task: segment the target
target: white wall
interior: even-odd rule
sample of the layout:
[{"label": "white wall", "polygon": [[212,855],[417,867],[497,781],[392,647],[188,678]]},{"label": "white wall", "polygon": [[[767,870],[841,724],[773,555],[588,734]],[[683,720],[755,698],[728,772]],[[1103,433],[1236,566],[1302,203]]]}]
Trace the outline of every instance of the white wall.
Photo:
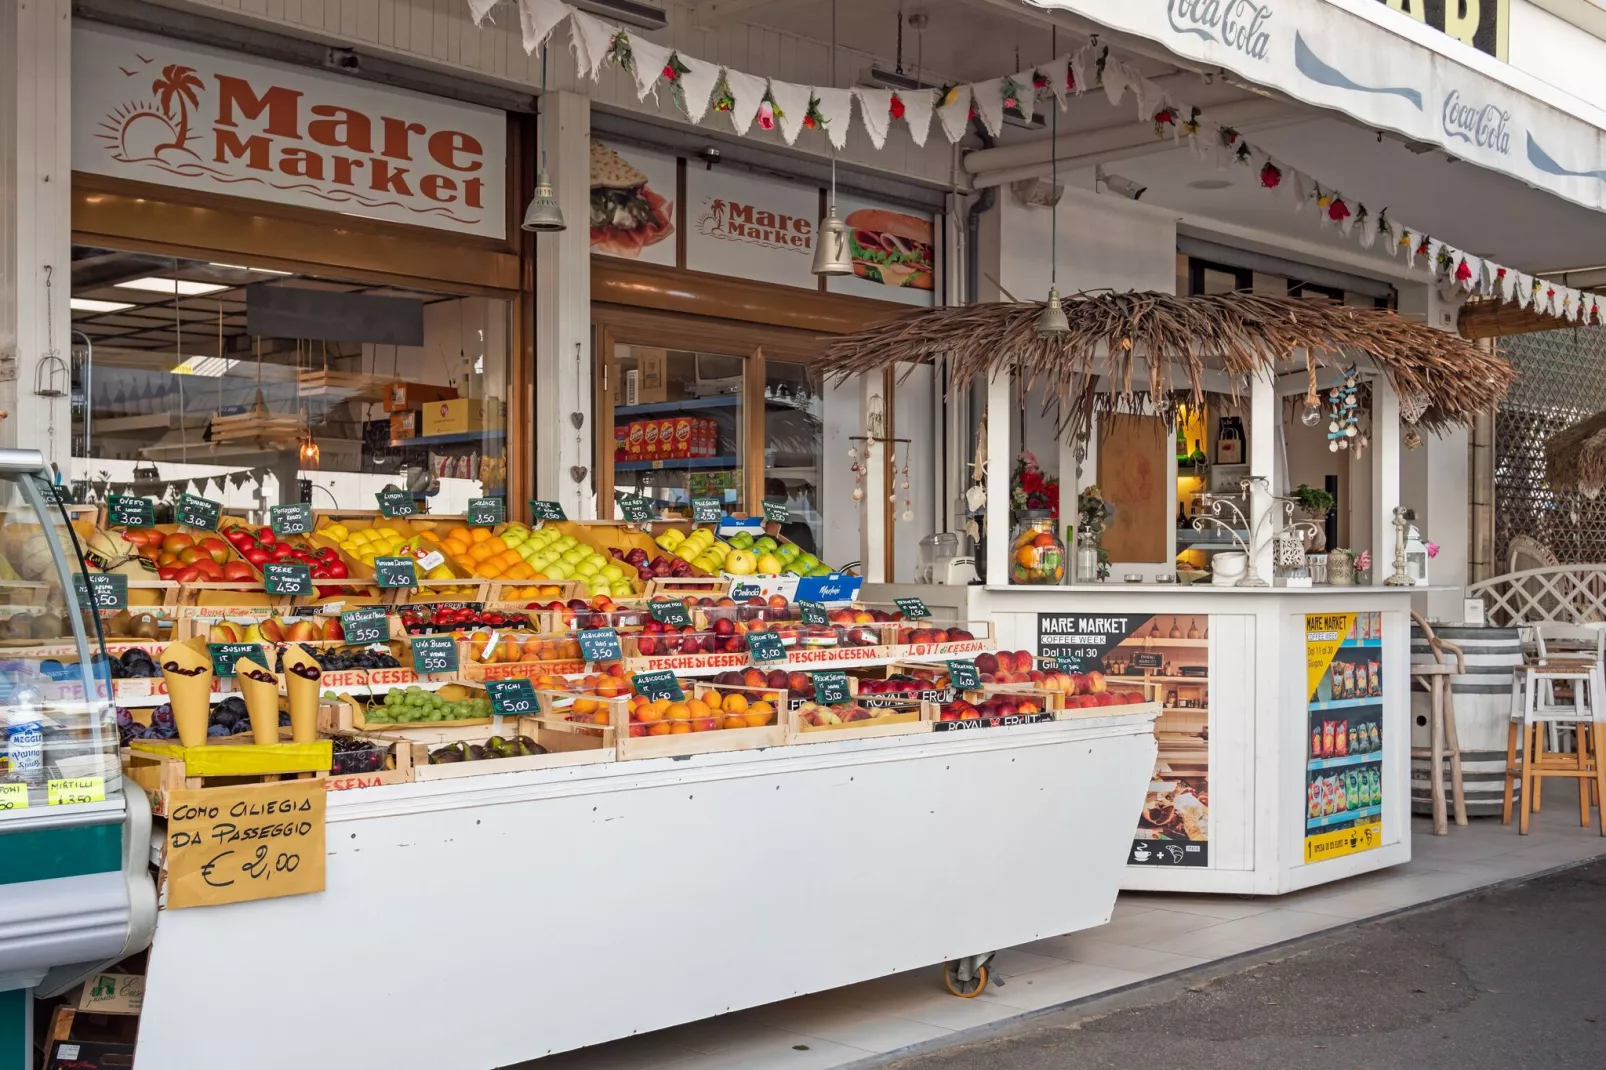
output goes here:
[{"label": "white wall", "polygon": [[860,559],[861,502],[853,501],[854,477],[849,468],[848,452],[851,436],[862,434],[860,417],[859,384],[856,378],[840,385],[827,385],[823,397],[823,455],[821,479],[821,511],[826,521],[820,556],[835,569]]},{"label": "white wall", "polygon": [[[1511,65],[1596,107],[1606,108],[1606,41],[1528,0],[1512,0],[1510,15],[1509,59]],[[1547,7],[1569,13],[1601,31],[1606,28],[1606,11],[1590,0],[1549,0]]]},{"label": "white wall", "polygon": [[[1432,585],[1453,585],[1457,590],[1427,592],[1424,607],[1430,617],[1459,622],[1462,611],[1461,587],[1468,582],[1471,545],[1468,491],[1470,484],[1468,433],[1463,426],[1439,436],[1423,433],[1424,443],[1418,451],[1401,450],[1401,504],[1415,509],[1423,538],[1440,546],[1439,555],[1429,563],[1429,578]],[[1374,577],[1388,576],[1392,568],[1392,558],[1381,562],[1381,571],[1374,551]]]},{"label": "white wall", "polygon": [[[898,445],[897,466],[901,470],[908,449],[910,489],[904,490],[902,471],[894,473],[894,486],[888,489],[897,493],[893,524],[894,538],[894,556],[888,577],[890,582],[913,583],[920,539],[937,530],[935,515],[937,508],[931,474],[934,465],[940,463],[931,396],[933,373],[929,364],[912,368],[907,379],[900,378],[895,385],[894,415],[895,437],[912,439],[911,443]],[[910,521],[903,518],[906,500],[914,516]],[[900,377],[909,367],[901,364],[896,371]]]}]

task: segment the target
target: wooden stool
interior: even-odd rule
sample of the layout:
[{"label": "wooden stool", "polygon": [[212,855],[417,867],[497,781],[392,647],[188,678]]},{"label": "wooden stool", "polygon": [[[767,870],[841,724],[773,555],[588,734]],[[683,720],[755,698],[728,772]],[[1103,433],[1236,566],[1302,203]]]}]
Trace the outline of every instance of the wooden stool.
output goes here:
[{"label": "wooden stool", "polygon": [[[1443,778],[1445,755],[1449,756],[1452,794],[1456,825],[1465,827],[1468,823],[1466,810],[1460,748],[1453,707],[1452,675],[1465,673],[1464,655],[1459,647],[1438,639],[1425,621],[1413,612],[1413,621],[1428,641],[1435,663],[1412,663],[1409,667],[1412,680],[1421,683],[1430,695],[1431,712],[1429,729],[1430,747],[1410,749],[1410,758],[1430,758],[1430,794],[1435,835],[1448,835],[1448,828]],[[1447,652],[1455,658],[1452,666],[1443,659]]]},{"label": "wooden stool", "polygon": [[[1601,760],[1602,727],[1606,727],[1600,687],[1602,677],[1600,663],[1594,660],[1549,658],[1521,669],[1513,681],[1513,717],[1509,730],[1502,824],[1510,824],[1513,783],[1520,778],[1524,789],[1519,833],[1528,834],[1531,813],[1539,812],[1542,780],[1549,777],[1564,777],[1578,780],[1580,825],[1586,828],[1591,824],[1591,797],[1606,799],[1606,761]],[[1545,739],[1548,728],[1555,723],[1571,724],[1576,730],[1576,754],[1546,753]],[[1572,702],[1565,705],[1553,702],[1553,685],[1564,682],[1572,688]],[[1602,816],[1601,836],[1606,836],[1606,813]],[[1518,729],[1522,732],[1519,759]],[[1591,756],[1592,743],[1597,753]]]}]

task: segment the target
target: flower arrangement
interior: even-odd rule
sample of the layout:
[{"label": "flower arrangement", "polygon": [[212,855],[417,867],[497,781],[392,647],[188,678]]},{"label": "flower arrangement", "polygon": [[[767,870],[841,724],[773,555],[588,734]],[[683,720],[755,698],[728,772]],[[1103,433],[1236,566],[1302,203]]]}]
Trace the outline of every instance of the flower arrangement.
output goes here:
[{"label": "flower arrangement", "polygon": [[907,107],[895,91],[890,98],[889,113],[893,119],[903,119]]},{"label": "flower arrangement", "polygon": [[1011,79],[1006,79],[1002,88],[1003,106],[1006,110],[1020,111],[1020,100],[1023,95],[1019,86]]},{"label": "flower arrangement", "polygon": [[811,95],[803,121],[804,129],[823,129],[827,123],[819,109],[820,102],[818,98]]},{"label": "flower arrangement", "polygon": [[1334,222],[1341,222],[1352,214],[1344,199],[1334,197],[1327,209],[1329,219]]},{"label": "flower arrangement", "polygon": [[1100,580],[1108,578],[1110,571],[1108,551],[1101,545],[1102,535],[1113,515],[1113,511],[1104,498],[1099,487],[1094,484],[1086,487],[1078,497],[1078,519],[1076,530],[1079,545],[1091,544],[1097,547],[1098,557],[1098,572]]},{"label": "flower arrangement", "polygon": [[634,60],[627,33],[621,30],[610,39],[607,57],[608,62],[619,67],[629,73],[634,73]]},{"label": "flower arrangement", "polygon": [[776,104],[770,91],[767,89],[758,107],[755,118],[760,128],[767,131],[774,129],[778,121],[784,117],[784,113]]},{"label": "flower arrangement", "polygon": [[721,112],[731,112],[734,107],[734,98],[722,71],[711,102],[712,109]]},{"label": "flower arrangement", "polygon": [[1162,137],[1166,135],[1168,128],[1174,128],[1176,124],[1176,114],[1170,107],[1163,107],[1153,115],[1153,124],[1156,137]]},{"label": "flower arrangement", "polygon": [[1011,504],[1014,511],[1037,510],[1047,510],[1052,518],[1059,518],[1059,480],[1043,473],[1034,454],[1029,451],[1023,451],[1018,455],[1011,481]]},{"label": "flower arrangement", "polygon": [[1282,171],[1276,165],[1268,161],[1260,171],[1260,180],[1263,187],[1269,189],[1278,187],[1282,180]]},{"label": "flower arrangement", "polygon": [[671,54],[661,74],[661,78],[669,84],[672,98],[677,108],[685,114],[688,110],[685,98],[682,77],[691,70],[680,58],[676,52]]}]

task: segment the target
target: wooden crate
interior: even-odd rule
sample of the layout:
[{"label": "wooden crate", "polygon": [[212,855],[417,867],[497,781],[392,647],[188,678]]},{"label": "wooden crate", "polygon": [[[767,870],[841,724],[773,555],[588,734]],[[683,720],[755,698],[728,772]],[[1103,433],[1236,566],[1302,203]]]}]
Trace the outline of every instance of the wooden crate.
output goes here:
[{"label": "wooden crate", "polygon": [[[616,758],[615,730],[612,726],[586,727],[559,717],[529,715],[518,718],[512,735],[529,737],[549,752],[542,754],[435,765],[428,764],[428,748],[421,757],[416,746],[412,752],[414,779],[418,781],[441,780],[475,776],[592,764],[612,761]],[[482,732],[479,737],[464,742],[482,743],[494,733]]]},{"label": "wooden crate", "polygon": [[[623,726],[629,723],[630,695],[602,696],[591,693],[538,689],[536,693],[541,715],[546,718],[562,720],[578,724]],[[589,699],[599,708],[590,714],[576,714],[575,709],[576,700]]]},{"label": "wooden crate", "polygon": [[665,578],[652,580],[646,586],[644,598],[649,601],[679,600],[689,596],[698,598],[705,597],[719,598],[728,596],[730,584],[719,576],[685,578]]},{"label": "wooden crate", "polygon": [[[487,596],[488,608],[490,603],[514,602],[517,608],[522,608],[526,602],[533,601],[545,602],[555,600],[565,602],[573,598],[585,596],[583,586],[579,581],[569,580],[556,581],[546,580],[518,580],[514,581],[497,579],[490,581]],[[510,589],[527,587],[556,588],[558,593],[550,596],[525,599],[511,599],[507,593]]]},{"label": "wooden crate", "polygon": [[921,703],[916,699],[906,699],[896,704],[890,702],[876,706],[866,705],[859,697],[858,680],[850,675],[847,679],[849,692],[854,701],[830,708],[840,716],[845,716],[851,711],[869,712],[870,716],[835,724],[814,725],[804,721],[802,714],[803,707],[809,700],[789,698],[783,718],[788,743],[809,743],[852,738],[872,738],[929,732],[929,722],[923,721]]},{"label": "wooden crate", "polygon": [[[402,723],[371,721],[365,715],[367,704],[345,692],[331,700],[327,698],[320,703],[318,724],[320,731],[394,732],[412,733],[420,729],[451,727],[474,727],[492,724],[494,717],[472,718],[450,721]],[[483,691],[478,688],[469,688],[470,691]]]},{"label": "wooden crate", "polygon": [[307,432],[307,419],[304,412],[280,413],[271,412],[259,401],[251,411],[235,415],[213,415],[209,422],[209,440],[215,444],[251,442],[267,445],[289,446],[299,443]]},{"label": "wooden crate", "polygon": [[[895,657],[907,659],[949,659],[972,658],[977,654],[995,649],[994,634],[990,620],[941,623],[932,621],[903,621],[891,626],[894,632],[891,638]],[[929,629],[947,631],[958,628],[971,632],[972,639],[940,640],[916,639],[915,632]]]},{"label": "wooden crate", "polygon": [[303,397],[327,397],[340,401],[383,402],[386,398],[393,380],[363,373],[320,368],[298,372],[297,378],[298,394]]},{"label": "wooden crate", "polygon": [[787,702],[786,691],[695,683],[688,697],[699,698],[712,692],[724,694],[740,693],[751,699],[763,695],[775,695],[769,701],[776,711],[771,723],[763,726],[663,734],[636,734],[641,729],[651,732],[650,727],[632,722],[628,731],[619,733],[617,740],[618,758],[622,760],[735,751],[753,750],[782,745],[786,742],[786,727],[782,720]]},{"label": "wooden crate", "polygon": [[283,742],[258,747],[247,733],[188,749],[177,743],[133,740],[124,763],[124,774],[155,797],[175,789],[190,789],[247,783],[268,783],[287,779],[323,778],[332,766],[332,750],[329,740],[306,743]]}]

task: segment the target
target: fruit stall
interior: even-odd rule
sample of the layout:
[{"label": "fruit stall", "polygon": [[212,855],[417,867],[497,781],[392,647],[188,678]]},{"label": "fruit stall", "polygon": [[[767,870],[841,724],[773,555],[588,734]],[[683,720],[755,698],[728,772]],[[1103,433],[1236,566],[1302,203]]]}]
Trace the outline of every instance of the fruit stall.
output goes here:
[{"label": "fruit stall", "polygon": [[[834,341],[824,361],[828,380],[867,379],[941,361],[944,375],[983,393],[972,463],[961,485],[972,535],[984,540],[974,560],[980,583],[865,584],[857,596],[869,604],[919,597],[943,620],[991,620],[995,647],[1030,651],[1038,668],[1067,672],[1072,703],[1134,699],[1154,705],[1157,754],[1139,814],[1128,832],[1124,889],[1278,895],[1410,860],[1409,651],[1413,603],[1428,589],[1427,560],[1409,503],[1401,500],[1402,452],[1432,433],[1494,407],[1515,375],[1506,361],[1457,337],[1379,309],[1245,293],[1193,297],[1104,291],[1076,296],[1059,310],[1009,303],[926,310]],[[1349,535],[1355,548],[1319,552],[1340,528],[1292,484],[1339,454]],[[1056,448],[1058,479],[1026,446],[1034,435]]]},{"label": "fruit stall", "polygon": [[[127,507],[77,519],[107,646],[92,668],[115,706],[125,784],[143,791],[156,815],[163,910],[150,954],[138,1049],[143,1062],[181,1066],[185,1053],[230,1041],[227,993],[248,985],[270,1016],[294,1015],[299,1029],[262,1037],[233,1061],[266,1068],[317,1051],[316,1064],[492,1067],[906,969],[930,967],[933,990],[978,995],[995,949],[1107,921],[1155,752],[1152,695],[1078,689],[1071,675],[1001,643],[995,621],[936,611],[914,596],[882,601],[781,537],[773,519],[729,517],[703,523],[577,523],[554,517],[526,526],[490,518],[277,511],[265,525],[200,509],[171,530],[112,522]],[[262,884],[242,902],[215,886],[241,883],[230,847],[194,870],[194,814],[246,790],[316,793],[324,810],[322,881],[312,890]],[[459,1036],[420,1039],[399,986],[429,987],[433,1014],[473,1018],[485,989],[515,986],[543,958],[567,973],[527,1014]],[[402,934],[461,898],[540,904],[494,941],[373,940],[359,952],[337,951],[355,918],[367,932]],[[914,894],[894,912],[855,908],[869,888],[943,888],[957,864],[979,868],[1018,897],[1009,911],[958,910],[945,895]],[[65,674],[82,668],[66,648],[49,652]]]}]

